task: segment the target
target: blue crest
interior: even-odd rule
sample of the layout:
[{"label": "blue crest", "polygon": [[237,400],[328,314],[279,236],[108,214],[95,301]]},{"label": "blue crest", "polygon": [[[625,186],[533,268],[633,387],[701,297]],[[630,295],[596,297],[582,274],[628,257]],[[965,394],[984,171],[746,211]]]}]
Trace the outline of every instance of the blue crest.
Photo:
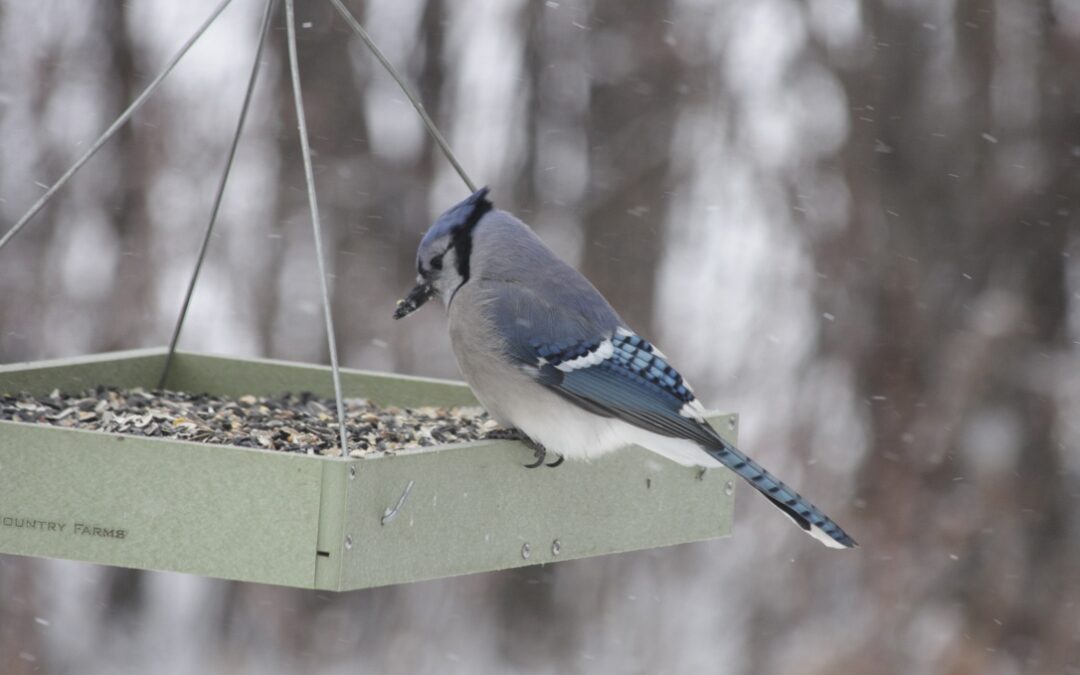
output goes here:
[{"label": "blue crest", "polygon": [[484,186],[465,199],[444,212],[429,229],[421,241],[420,250],[422,251],[433,242],[445,236],[453,234],[460,229],[468,230],[476,224],[482,216],[493,208],[493,203],[486,198],[490,188]]}]

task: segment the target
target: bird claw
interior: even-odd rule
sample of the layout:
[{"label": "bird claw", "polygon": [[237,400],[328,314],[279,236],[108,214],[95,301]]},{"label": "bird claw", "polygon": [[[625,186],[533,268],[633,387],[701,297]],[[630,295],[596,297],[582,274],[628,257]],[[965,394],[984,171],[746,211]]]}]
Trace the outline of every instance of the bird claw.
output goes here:
[{"label": "bird claw", "polygon": [[544,464],[547,452],[544,446],[528,441],[527,444],[531,446],[534,452],[535,462],[523,465],[525,468],[530,469],[536,468]]},{"label": "bird claw", "polygon": [[535,461],[533,463],[523,465],[529,469],[536,468],[542,465],[552,468],[560,466],[566,457],[559,455],[555,461],[549,463],[545,463],[547,453],[546,448],[542,445],[533,441],[522,433],[520,439],[529,447],[533,449]]}]

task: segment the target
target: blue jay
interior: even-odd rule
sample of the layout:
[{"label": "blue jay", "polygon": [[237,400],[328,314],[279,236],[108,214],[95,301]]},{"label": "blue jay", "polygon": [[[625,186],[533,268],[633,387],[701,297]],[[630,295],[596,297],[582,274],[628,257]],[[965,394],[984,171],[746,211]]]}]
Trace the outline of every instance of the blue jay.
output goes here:
[{"label": "blue jay", "polygon": [[547,449],[564,458],[589,460],[629,444],[637,444],[682,465],[706,467],[725,466],[742,477],[805,531],[832,548],[854,548],[858,544],[830,518],[724,439],[704,419],[705,410],[689,386],[658,349],[630,329],[593,285],[581,274],[558,258],[526,225],[507,212],[494,210],[484,187],[441,215],[422,239],[417,255],[418,283],[398,305],[393,317],[402,319],[436,295],[446,304],[452,346],[458,365],[480,403],[500,424],[518,429],[537,454],[533,468],[543,463]]}]

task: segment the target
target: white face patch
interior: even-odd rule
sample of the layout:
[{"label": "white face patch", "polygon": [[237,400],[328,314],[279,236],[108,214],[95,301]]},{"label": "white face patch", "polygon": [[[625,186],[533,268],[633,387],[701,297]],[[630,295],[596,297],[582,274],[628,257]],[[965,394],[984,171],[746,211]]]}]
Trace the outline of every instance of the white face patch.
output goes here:
[{"label": "white face patch", "polygon": [[432,284],[443,300],[444,304],[448,305],[452,297],[454,291],[461,285],[462,279],[457,270],[457,254],[455,248],[449,248],[443,255],[442,270],[435,273]]},{"label": "white face patch", "polygon": [[609,338],[600,343],[596,349],[589,353],[571,360],[563,362],[557,365],[556,368],[564,372],[568,372],[596,365],[611,357],[614,353],[614,346]]}]

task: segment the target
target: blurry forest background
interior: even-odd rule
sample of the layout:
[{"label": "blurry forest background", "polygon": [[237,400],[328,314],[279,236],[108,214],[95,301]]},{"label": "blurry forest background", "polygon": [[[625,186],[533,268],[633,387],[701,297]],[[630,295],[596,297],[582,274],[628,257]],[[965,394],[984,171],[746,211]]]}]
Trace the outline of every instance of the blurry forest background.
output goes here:
[{"label": "blurry forest background", "polygon": [[[853,554],[826,551],[744,488],[733,539],[521,570],[334,595],[55,561],[0,556],[0,673],[587,673],[932,673],[994,675],[1080,672],[1080,6],[1070,0],[373,0],[347,3],[414,84],[472,176],[592,279],[630,323],[662,346],[711,407],[742,412],[742,445],[845,525],[864,546]],[[235,0],[150,103],[0,255],[0,362],[12,362],[165,344],[175,319],[243,94],[264,3]],[[301,63],[344,365],[454,378],[456,371],[438,307],[396,324],[390,310],[414,277],[414,249],[429,222],[466,192],[394,85],[325,1],[299,6]],[[0,232],[5,231],[140,91],[213,8],[211,0],[100,2],[0,0]],[[181,344],[187,349],[318,362],[328,361],[280,11],[214,240]]]}]

